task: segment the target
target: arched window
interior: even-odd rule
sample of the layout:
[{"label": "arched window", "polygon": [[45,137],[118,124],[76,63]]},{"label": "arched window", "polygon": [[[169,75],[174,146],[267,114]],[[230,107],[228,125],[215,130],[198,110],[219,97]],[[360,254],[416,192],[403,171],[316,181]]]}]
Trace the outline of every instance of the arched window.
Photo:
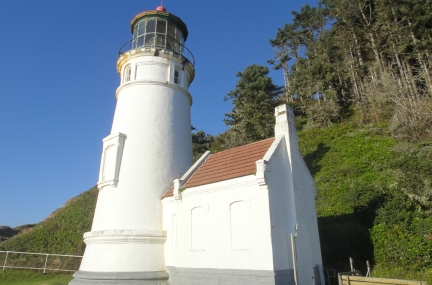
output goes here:
[{"label": "arched window", "polygon": [[202,207],[196,207],[191,210],[191,246],[192,250],[204,250],[205,248],[205,231],[204,212],[204,208]]},{"label": "arched window", "polygon": [[232,249],[247,249],[249,244],[249,237],[250,235],[248,221],[250,221],[250,212],[247,207],[246,202],[242,201],[236,201],[230,205],[230,219],[231,243]]},{"label": "arched window", "polygon": [[126,83],[130,81],[131,79],[131,66],[129,65],[127,65],[124,70],[123,77],[123,82]]},{"label": "arched window", "polygon": [[177,236],[177,214],[174,214],[172,217],[172,235],[171,233],[172,241],[172,250],[174,251],[176,250]]},{"label": "arched window", "polygon": [[180,74],[180,69],[176,67],[174,70],[174,83],[180,85],[181,80],[180,76],[181,72]]}]

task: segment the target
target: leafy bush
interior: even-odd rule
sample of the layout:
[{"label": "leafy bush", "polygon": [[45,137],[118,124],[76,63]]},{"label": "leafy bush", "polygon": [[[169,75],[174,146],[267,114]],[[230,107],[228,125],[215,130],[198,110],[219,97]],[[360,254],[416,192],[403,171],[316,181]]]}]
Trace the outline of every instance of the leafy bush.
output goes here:
[{"label": "leafy bush", "polygon": [[432,267],[432,218],[416,218],[406,227],[399,225],[394,225],[390,226],[383,223],[375,225],[371,231],[371,235],[374,246],[374,256],[376,263],[401,267],[416,271],[424,270]]},{"label": "leafy bush", "polygon": [[368,260],[382,268],[398,268],[407,272],[422,272],[432,266],[432,221],[430,217],[432,201],[432,145],[427,143],[419,144],[399,143],[388,134],[386,125],[374,125],[359,127],[350,124],[344,125],[331,125],[325,129],[307,129],[299,132],[300,149],[310,170],[314,177],[317,189],[316,203],[321,244],[324,266],[337,269],[339,272],[349,270],[348,258],[353,257],[356,262],[356,268],[364,270],[365,261]]}]

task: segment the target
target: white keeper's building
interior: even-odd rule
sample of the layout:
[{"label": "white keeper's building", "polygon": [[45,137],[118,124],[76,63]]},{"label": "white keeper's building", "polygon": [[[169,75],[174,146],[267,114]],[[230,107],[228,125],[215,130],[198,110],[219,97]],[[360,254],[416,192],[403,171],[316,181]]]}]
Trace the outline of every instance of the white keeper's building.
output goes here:
[{"label": "white keeper's building", "polygon": [[195,74],[193,56],[184,45],[188,35],[187,25],[160,5],[156,10],[143,11],[131,20],[132,41],[122,51],[117,62],[121,83],[116,92],[117,102],[111,133],[104,139],[98,186],[100,190],[91,231],[84,234],[84,240],[87,245],[81,265],[70,284],[115,284],[230,285],[249,284],[324,285],[323,271],[315,206],[315,189],[313,180],[299,151],[292,109],[284,105],[275,108],[275,137],[214,154],[207,152],[193,165],[192,156],[190,107],[193,99],[188,90]]}]

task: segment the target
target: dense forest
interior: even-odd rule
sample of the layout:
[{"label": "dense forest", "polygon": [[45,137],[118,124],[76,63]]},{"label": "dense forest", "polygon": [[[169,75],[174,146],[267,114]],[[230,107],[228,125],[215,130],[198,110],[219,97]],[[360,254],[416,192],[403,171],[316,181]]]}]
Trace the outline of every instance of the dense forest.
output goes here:
[{"label": "dense forest", "polygon": [[[269,75],[269,67],[253,64],[237,73],[237,85],[222,99],[232,103],[233,108],[223,119],[228,128],[226,132],[216,135],[207,134],[204,130],[194,130],[192,136],[194,160],[207,150],[216,152],[273,136],[274,108],[281,104],[288,104],[294,109],[300,149],[311,173],[314,177],[317,190],[316,204],[324,267],[340,272],[349,270],[348,258],[353,256],[356,268],[365,273],[365,263],[368,259],[373,267],[372,276],[432,280],[432,9],[432,0],[323,0],[313,7],[306,5],[293,13],[293,20],[275,31],[275,37],[268,42],[274,51],[274,58],[269,59],[269,66],[284,73],[284,86],[275,85]],[[83,248],[82,233],[90,229],[97,192],[94,188],[71,201],[29,232],[19,235],[0,244],[0,250],[82,254]]]}]

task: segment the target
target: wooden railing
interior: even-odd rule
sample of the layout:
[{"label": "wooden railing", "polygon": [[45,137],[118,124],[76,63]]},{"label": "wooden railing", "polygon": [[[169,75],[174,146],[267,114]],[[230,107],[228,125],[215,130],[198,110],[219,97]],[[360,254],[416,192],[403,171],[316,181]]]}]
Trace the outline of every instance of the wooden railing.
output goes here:
[{"label": "wooden railing", "polygon": [[355,276],[343,275],[339,275],[339,281],[340,285],[428,285],[427,281],[405,280],[400,279],[378,278],[369,277]]}]

